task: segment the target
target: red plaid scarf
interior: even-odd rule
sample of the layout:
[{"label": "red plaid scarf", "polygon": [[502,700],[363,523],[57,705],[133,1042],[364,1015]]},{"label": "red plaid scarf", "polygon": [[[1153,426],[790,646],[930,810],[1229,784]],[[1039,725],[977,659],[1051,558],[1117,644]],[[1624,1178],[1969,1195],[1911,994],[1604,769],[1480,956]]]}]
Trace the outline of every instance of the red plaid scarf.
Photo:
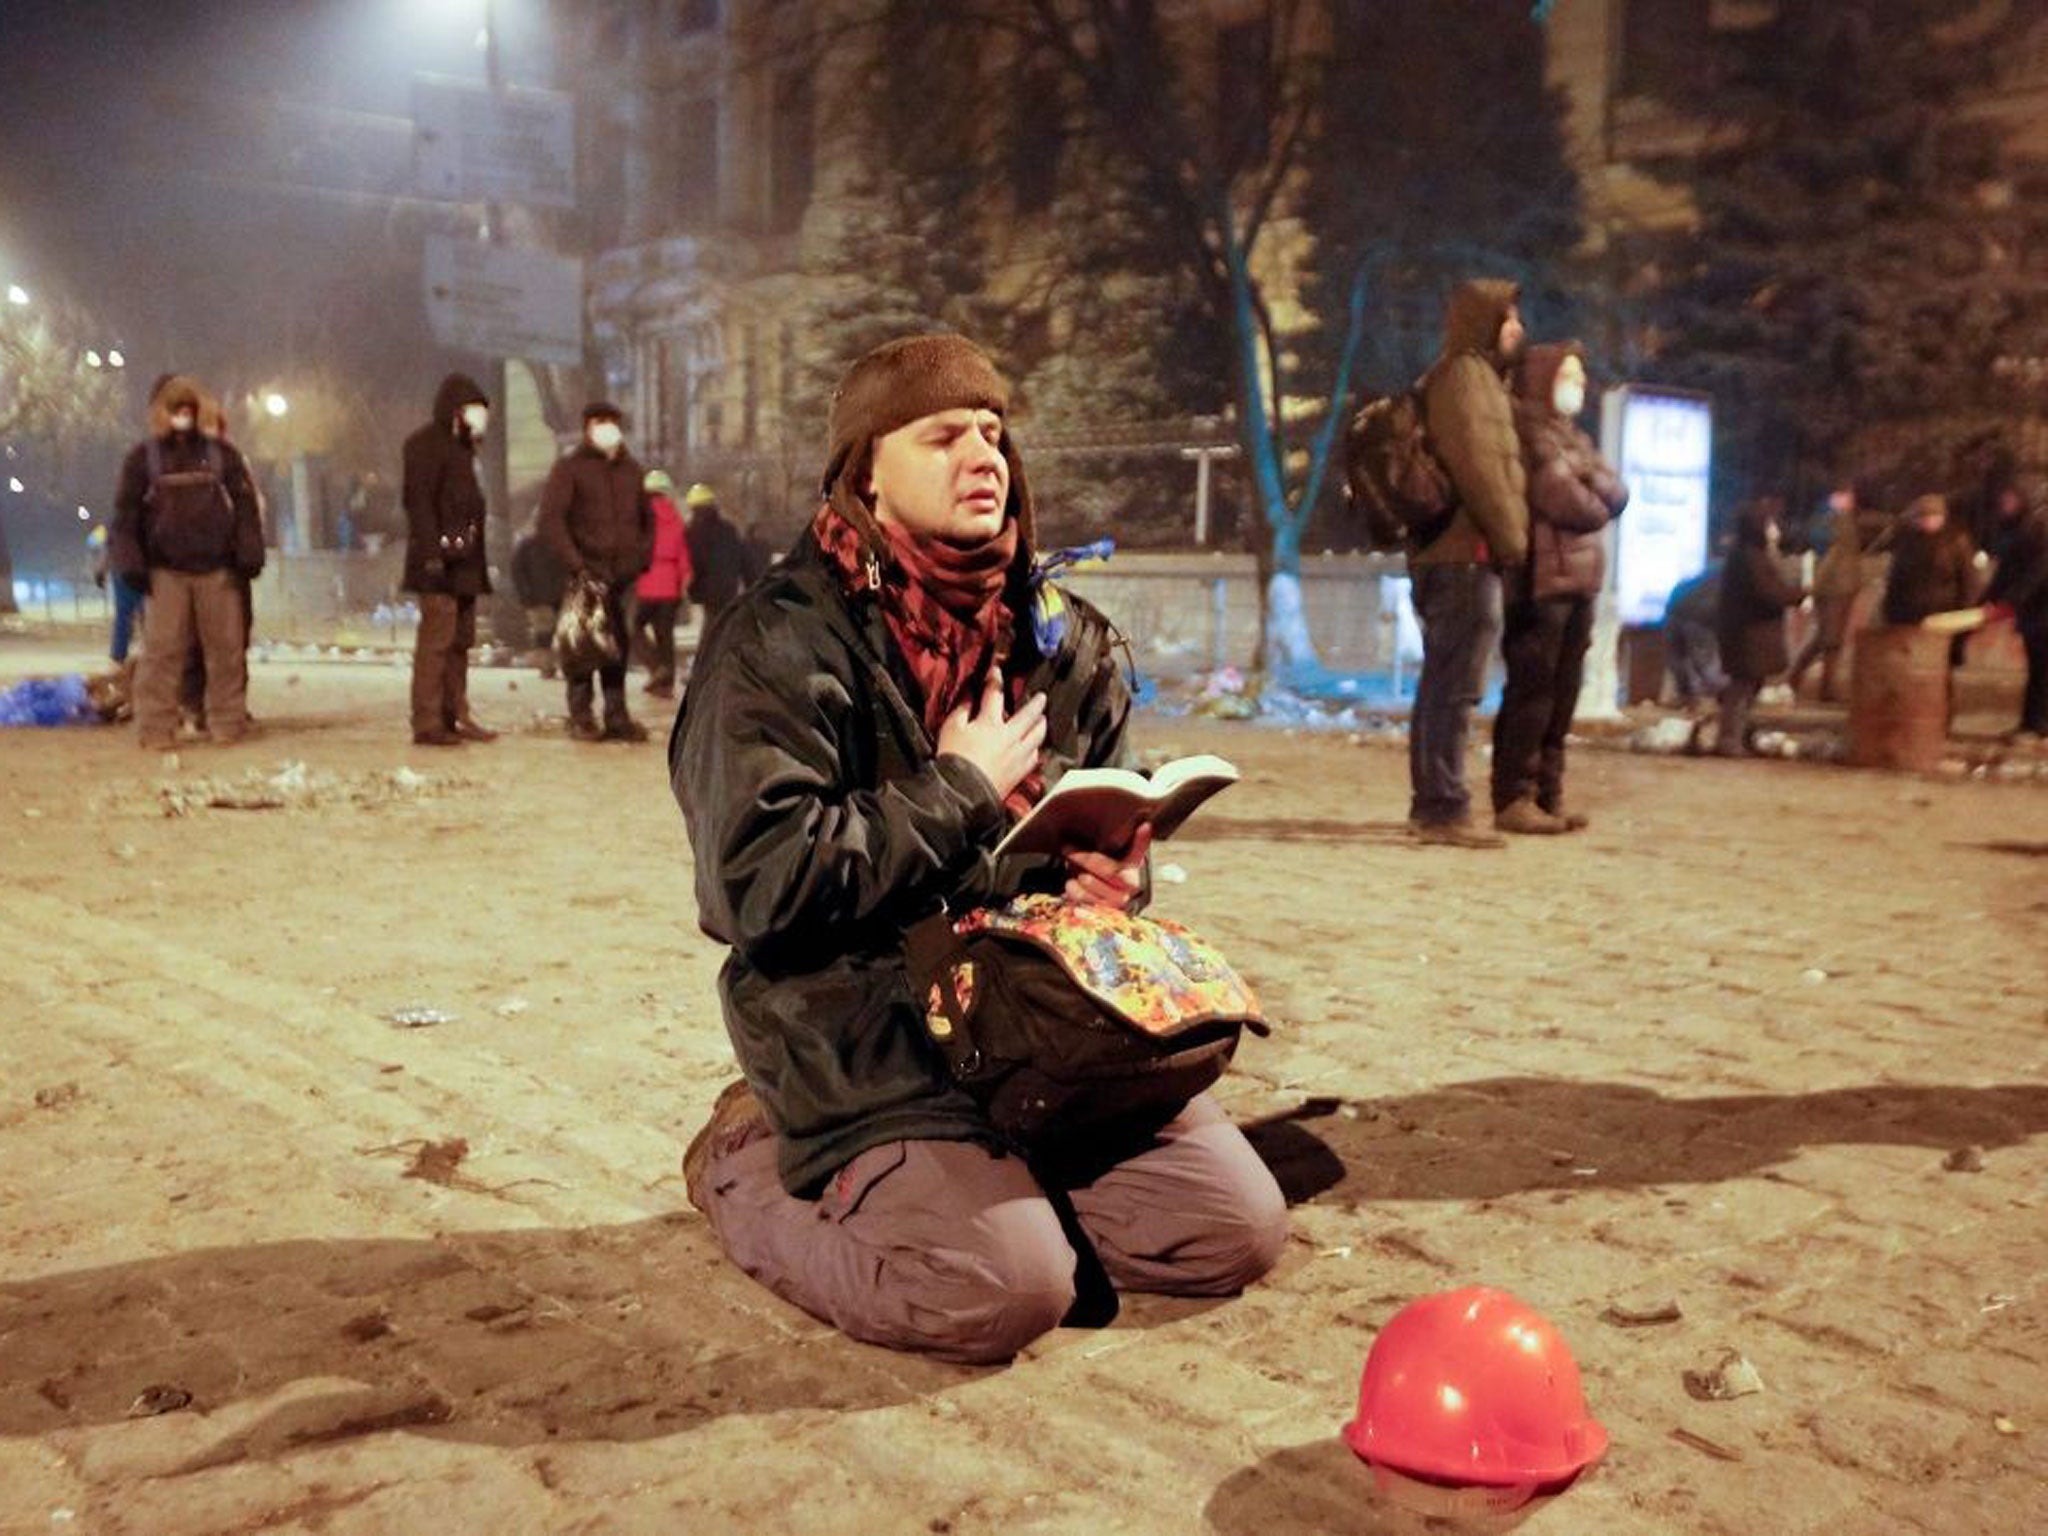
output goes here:
[{"label": "red plaid scarf", "polygon": [[[1019,530],[1014,519],[985,544],[966,550],[935,541],[920,542],[894,523],[880,523],[888,555],[869,567],[869,544],[850,520],[828,501],[813,520],[813,536],[850,594],[877,588],[884,619],[922,694],[922,721],[934,741],[948,715],[964,702],[973,704],[991,668],[1001,669],[1012,644],[1016,620],[1004,598],[1005,583],[1018,546]],[[1019,815],[1043,793],[1043,779],[1035,770],[1005,802]],[[1021,693],[1021,679],[1010,690]]]}]

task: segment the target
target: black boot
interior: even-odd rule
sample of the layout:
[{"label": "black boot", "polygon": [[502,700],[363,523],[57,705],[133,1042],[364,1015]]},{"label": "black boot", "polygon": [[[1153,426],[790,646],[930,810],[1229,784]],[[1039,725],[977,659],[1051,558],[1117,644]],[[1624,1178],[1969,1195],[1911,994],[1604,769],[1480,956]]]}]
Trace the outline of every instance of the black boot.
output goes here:
[{"label": "black boot", "polygon": [[606,686],[604,701],[603,735],[605,739],[637,743],[648,741],[649,735],[646,729],[630,717],[627,708],[623,682],[616,688]]},{"label": "black boot", "polygon": [[569,680],[567,691],[569,718],[568,732],[572,739],[588,742],[601,741],[605,735],[594,714],[595,687],[588,677]]}]

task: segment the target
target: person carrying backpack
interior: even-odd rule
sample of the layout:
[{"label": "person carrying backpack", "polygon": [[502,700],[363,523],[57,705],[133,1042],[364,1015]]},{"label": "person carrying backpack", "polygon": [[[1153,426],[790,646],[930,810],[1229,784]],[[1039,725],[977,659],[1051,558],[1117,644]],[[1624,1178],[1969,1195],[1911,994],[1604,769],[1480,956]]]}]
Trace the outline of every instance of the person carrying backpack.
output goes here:
[{"label": "person carrying backpack", "polygon": [[140,744],[147,750],[169,750],[175,743],[179,714],[179,685],[195,635],[205,657],[206,714],[214,741],[232,745],[247,732],[244,584],[262,572],[265,554],[259,504],[244,458],[232,444],[202,433],[199,418],[206,394],[191,377],[166,376],[152,393],[149,409],[150,436],[132,448],[123,462],[115,496],[116,516],[110,543],[110,567],[134,595],[145,596],[143,654],[137,668],[135,710]]},{"label": "person carrying backpack", "polygon": [[1442,353],[1419,388],[1430,443],[1456,495],[1457,507],[1440,533],[1421,535],[1407,545],[1412,597],[1423,636],[1424,655],[1410,722],[1411,830],[1420,842],[1470,848],[1502,848],[1503,835],[1473,823],[1464,763],[1472,711],[1481,697],[1487,668],[1503,631],[1502,571],[1520,568],[1527,558],[1529,534],[1526,476],[1505,377],[1522,353],[1525,334],[1518,307],[1519,286],[1506,280],[1474,280],[1459,284],[1449,299]]}]

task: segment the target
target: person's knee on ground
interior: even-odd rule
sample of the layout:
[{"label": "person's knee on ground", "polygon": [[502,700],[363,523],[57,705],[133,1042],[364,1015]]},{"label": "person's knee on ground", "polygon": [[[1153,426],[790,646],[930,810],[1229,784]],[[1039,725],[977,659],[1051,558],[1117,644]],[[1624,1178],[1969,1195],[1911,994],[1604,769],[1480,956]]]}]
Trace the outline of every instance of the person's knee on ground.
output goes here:
[{"label": "person's knee on ground", "polygon": [[994,1364],[1010,1360],[1030,1343],[1061,1325],[1076,1297],[1075,1255],[1063,1240],[1057,1243],[1018,1243],[999,1250],[953,1255],[894,1253],[883,1264],[904,1268],[905,1306],[892,1331],[925,1329],[929,1341],[921,1345],[913,1338],[896,1343],[943,1359],[972,1364]]}]

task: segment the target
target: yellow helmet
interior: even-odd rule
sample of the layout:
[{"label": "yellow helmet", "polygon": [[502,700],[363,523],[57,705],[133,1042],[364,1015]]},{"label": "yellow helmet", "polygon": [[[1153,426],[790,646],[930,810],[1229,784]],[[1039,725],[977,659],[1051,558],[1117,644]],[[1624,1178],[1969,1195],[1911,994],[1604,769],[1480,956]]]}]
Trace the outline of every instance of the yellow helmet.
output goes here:
[{"label": "yellow helmet", "polygon": [[671,476],[664,470],[656,468],[646,471],[643,481],[644,490],[653,494],[669,495],[673,493],[674,482]]},{"label": "yellow helmet", "polygon": [[708,483],[698,482],[691,486],[686,494],[685,501],[686,506],[691,509],[716,505],[718,500],[717,493]]}]

